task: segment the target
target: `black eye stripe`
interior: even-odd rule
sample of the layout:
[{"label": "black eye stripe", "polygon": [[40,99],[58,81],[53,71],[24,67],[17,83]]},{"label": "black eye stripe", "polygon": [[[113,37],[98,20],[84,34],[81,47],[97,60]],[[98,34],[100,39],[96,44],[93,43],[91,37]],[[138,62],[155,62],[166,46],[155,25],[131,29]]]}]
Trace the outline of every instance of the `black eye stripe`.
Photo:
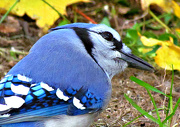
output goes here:
[{"label": "black eye stripe", "polygon": [[119,40],[115,39],[111,33],[107,31],[103,32],[98,32],[90,30],[86,30],[100,35],[103,37],[103,38],[109,41],[113,42],[114,47],[113,50],[118,50],[118,51],[122,49],[123,45],[122,44],[122,40],[118,41]]},{"label": "black eye stripe", "polygon": [[122,41],[123,40],[119,41],[115,39],[114,38],[113,43],[115,47],[113,50],[118,50],[119,52],[122,48],[123,46]]},{"label": "black eye stripe", "polygon": [[112,49],[114,50],[121,50],[123,45],[122,44],[122,40],[120,40],[120,42],[114,38],[112,34],[109,32],[101,32],[103,33],[99,33],[103,38],[114,43],[112,44],[116,47],[114,48]]}]

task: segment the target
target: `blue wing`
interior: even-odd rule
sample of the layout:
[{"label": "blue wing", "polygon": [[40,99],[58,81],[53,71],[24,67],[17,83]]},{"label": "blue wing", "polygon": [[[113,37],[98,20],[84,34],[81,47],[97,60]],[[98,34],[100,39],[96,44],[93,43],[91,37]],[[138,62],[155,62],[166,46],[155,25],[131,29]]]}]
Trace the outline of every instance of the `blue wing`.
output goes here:
[{"label": "blue wing", "polygon": [[[18,96],[21,104],[15,106],[9,107],[4,108],[4,110],[0,110],[0,114],[2,115],[10,114],[10,117],[4,118],[0,118],[0,124],[14,123],[16,122],[31,121],[38,120],[57,115],[67,114],[70,115],[76,115],[95,112],[101,110],[106,103],[110,96],[111,86],[106,74],[105,73],[88,54],[80,40],[77,36],[73,30],[62,29],[53,31],[41,38],[32,48],[29,54],[12,68],[7,75],[1,82],[0,87],[0,105],[6,105],[5,97]],[[13,92],[11,86],[11,82],[15,86],[20,86],[24,88],[29,89],[27,93],[19,93]],[[23,76],[27,78],[27,80],[18,80],[17,75]],[[43,87],[42,83],[46,84],[50,87]]]}]

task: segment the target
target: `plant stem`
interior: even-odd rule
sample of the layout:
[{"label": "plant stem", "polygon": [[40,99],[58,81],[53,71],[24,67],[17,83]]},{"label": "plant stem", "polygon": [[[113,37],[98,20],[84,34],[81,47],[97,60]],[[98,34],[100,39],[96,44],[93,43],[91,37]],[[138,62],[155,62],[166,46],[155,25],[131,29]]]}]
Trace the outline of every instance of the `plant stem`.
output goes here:
[{"label": "plant stem", "polygon": [[9,9],[3,16],[0,20],[0,25],[2,23],[9,13],[16,5],[20,0],[16,0],[15,2]]},{"label": "plant stem", "polygon": [[[144,25],[146,25],[150,23],[155,21],[155,19],[149,19],[149,20],[142,22],[144,23],[139,23],[139,25],[140,27]],[[159,16],[157,16],[160,20],[160,18],[164,18],[167,14],[163,14]]]},{"label": "plant stem", "polygon": [[172,33],[171,29],[160,20],[150,9],[148,10],[150,15],[158,22],[168,31],[171,33]]}]

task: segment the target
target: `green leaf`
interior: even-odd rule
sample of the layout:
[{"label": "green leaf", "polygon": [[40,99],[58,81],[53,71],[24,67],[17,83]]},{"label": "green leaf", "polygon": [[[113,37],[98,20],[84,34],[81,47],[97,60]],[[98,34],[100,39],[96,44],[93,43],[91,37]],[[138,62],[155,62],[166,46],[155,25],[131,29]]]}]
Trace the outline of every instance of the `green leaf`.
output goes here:
[{"label": "green leaf", "polygon": [[132,28],[133,29],[134,29],[140,32],[141,30],[142,25],[138,23],[135,23]]},{"label": "green leaf", "polygon": [[172,21],[173,15],[169,13],[170,14],[166,14],[166,17],[165,15],[164,20],[165,24],[167,24],[168,25],[170,21],[171,19]]},{"label": "green leaf", "polygon": [[127,0],[118,0],[118,3],[124,6],[129,7],[130,6],[130,2]]},{"label": "green leaf", "polygon": [[157,45],[153,48],[154,49],[146,53],[148,56],[156,56],[156,52],[159,48],[161,46]]},{"label": "green leaf", "polygon": [[130,38],[135,41],[137,41],[139,38],[137,30],[133,29],[131,29],[127,30],[127,32],[126,37]]},{"label": "green leaf", "polygon": [[150,31],[145,31],[145,33],[144,31],[142,35],[147,37],[148,38],[157,38],[157,36],[154,32]]},{"label": "green leaf", "polygon": [[130,12],[129,10],[126,14],[126,16],[131,15],[131,16],[139,13],[140,12],[139,8],[130,8]]},{"label": "green leaf", "polygon": [[65,25],[69,23],[69,20],[65,19],[63,20],[60,22],[59,22],[58,26],[60,26]]},{"label": "green leaf", "polygon": [[169,40],[169,37],[172,37],[174,42],[173,42],[176,46],[178,44],[178,40],[176,36],[172,34],[168,33],[163,33],[165,34],[161,34],[158,38],[160,40],[164,41]]},{"label": "green leaf", "polygon": [[100,24],[104,24],[110,27],[111,27],[108,17],[104,17],[101,22]]},{"label": "green leaf", "polygon": [[124,40],[122,40],[124,44],[125,43],[128,47],[133,43],[133,39],[128,37],[121,38]]}]

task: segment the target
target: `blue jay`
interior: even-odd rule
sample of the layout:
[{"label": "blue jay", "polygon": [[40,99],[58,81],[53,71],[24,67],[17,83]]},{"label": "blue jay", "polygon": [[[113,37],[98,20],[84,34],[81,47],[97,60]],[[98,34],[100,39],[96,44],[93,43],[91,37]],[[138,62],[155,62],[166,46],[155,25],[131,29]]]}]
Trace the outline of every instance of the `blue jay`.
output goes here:
[{"label": "blue jay", "polygon": [[107,105],[111,96],[111,80],[114,75],[121,72],[128,67],[132,67],[150,71],[154,68],[149,64],[141,59],[131,54],[131,50],[123,43],[122,43],[120,35],[113,29],[105,25],[101,24],[73,23],[51,29],[49,33],[38,40],[31,49],[28,55],[15,65],[0,82],[0,126],[3,127],[77,127],[85,127],[90,126],[94,119]]}]

